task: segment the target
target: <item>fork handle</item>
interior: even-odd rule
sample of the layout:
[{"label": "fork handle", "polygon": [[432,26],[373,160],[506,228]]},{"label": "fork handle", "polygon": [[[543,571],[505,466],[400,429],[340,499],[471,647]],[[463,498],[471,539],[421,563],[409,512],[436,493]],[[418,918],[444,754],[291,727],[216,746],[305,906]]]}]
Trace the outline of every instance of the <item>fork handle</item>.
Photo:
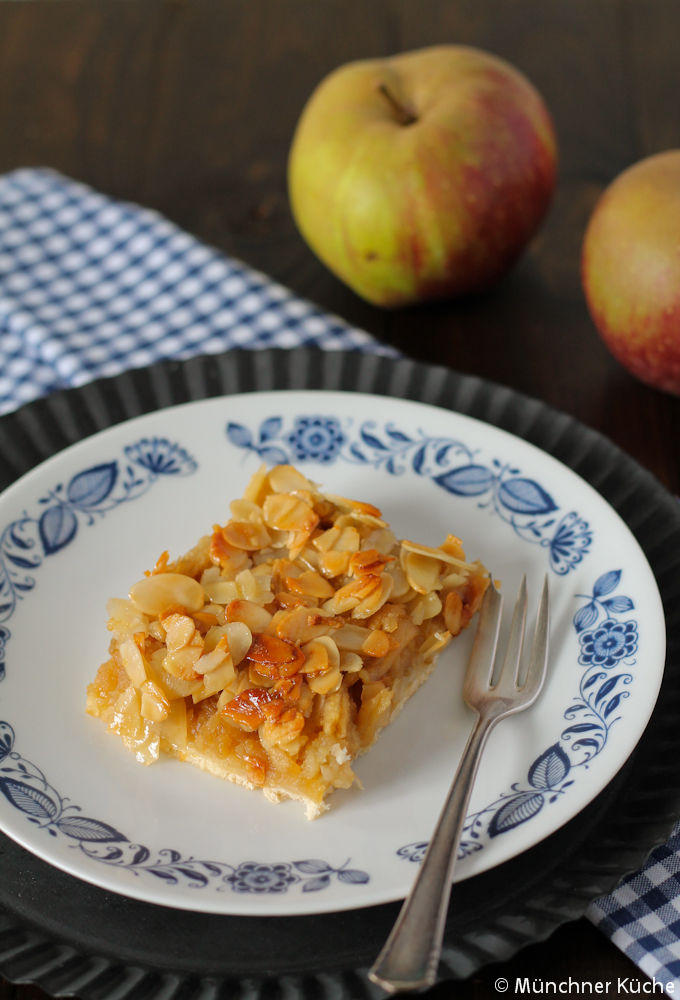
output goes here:
[{"label": "fork handle", "polygon": [[469,738],[446,801],[413,886],[404,903],[393,929],[369,974],[370,980],[391,994],[435,985],[451,889],[452,877],[470,797],[480,758],[488,736],[498,718],[478,716]]}]

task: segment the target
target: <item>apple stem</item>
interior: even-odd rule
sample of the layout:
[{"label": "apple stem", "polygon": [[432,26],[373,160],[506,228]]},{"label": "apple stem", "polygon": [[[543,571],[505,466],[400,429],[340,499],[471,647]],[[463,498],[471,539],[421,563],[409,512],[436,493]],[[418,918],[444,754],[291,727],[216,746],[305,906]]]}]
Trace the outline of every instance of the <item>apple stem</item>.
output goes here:
[{"label": "apple stem", "polygon": [[381,82],[376,89],[383,95],[390,105],[395,115],[398,122],[403,126],[407,126],[413,124],[418,120],[416,115],[410,110],[399,102],[388,89],[386,85]]}]

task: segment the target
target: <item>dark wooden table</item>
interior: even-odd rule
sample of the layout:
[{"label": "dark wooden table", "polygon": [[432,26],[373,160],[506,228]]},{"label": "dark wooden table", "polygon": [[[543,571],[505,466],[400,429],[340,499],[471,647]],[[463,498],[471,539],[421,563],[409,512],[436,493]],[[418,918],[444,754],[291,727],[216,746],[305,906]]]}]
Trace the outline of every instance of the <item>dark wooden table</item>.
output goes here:
[{"label": "dark wooden table", "polygon": [[[606,434],[656,475],[672,492],[680,491],[680,402],[635,382],[605,351],[587,314],[579,279],[580,247],[587,219],[604,186],[625,167],[643,156],[680,145],[680,5],[674,0],[126,0],[0,1],[0,172],[28,165],[48,165],[112,195],[153,206],[201,238],[267,272],[297,291],[414,357],[501,382],[542,399]],[[548,220],[515,271],[492,292],[467,299],[389,313],[367,305],[337,281],[313,256],[295,230],[286,199],[286,155],[297,118],[314,85],[331,69],[347,60],[396,52],[442,42],[471,43],[504,57],[523,70],[542,92],[554,116],[560,147],[560,182]],[[431,997],[495,998],[496,976],[602,980],[646,976],[583,919],[468,981],[437,986]],[[0,1000],[38,1000],[39,988],[0,983]]]}]

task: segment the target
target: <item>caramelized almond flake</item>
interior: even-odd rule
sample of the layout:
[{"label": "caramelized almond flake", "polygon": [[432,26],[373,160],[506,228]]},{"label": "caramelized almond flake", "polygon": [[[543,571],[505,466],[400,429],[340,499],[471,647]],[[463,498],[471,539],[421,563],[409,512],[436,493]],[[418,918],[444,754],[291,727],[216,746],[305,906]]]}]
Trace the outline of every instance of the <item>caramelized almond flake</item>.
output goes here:
[{"label": "caramelized almond flake", "polygon": [[252,688],[244,692],[228,702],[221,708],[221,713],[236,722],[239,726],[247,731],[255,731],[265,719],[263,707],[277,697],[268,690],[257,688]]},{"label": "caramelized almond flake", "polygon": [[356,576],[362,576],[367,574],[374,575],[380,575],[387,564],[394,561],[394,557],[380,554],[376,549],[369,549],[357,552],[353,554],[350,560],[350,572]]},{"label": "caramelized almond flake", "polygon": [[247,552],[228,543],[221,527],[216,524],[212,537],[209,552],[211,561],[215,564],[226,570],[237,571],[248,565],[249,561]]},{"label": "caramelized almond flake", "polygon": [[202,587],[196,580],[183,574],[166,572],[143,579],[131,587],[129,597],[136,609],[148,615],[158,616],[170,605],[182,605],[191,612],[200,610],[205,602],[205,595]]},{"label": "caramelized almond flake", "polygon": [[304,662],[304,654],[295,644],[285,639],[262,634],[255,635],[247,655],[249,660],[255,662],[259,671],[267,676],[274,677],[288,677],[298,672]]},{"label": "caramelized almond flake", "polygon": [[238,599],[230,602],[226,609],[226,622],[241,622],[247,625],[252,633],[264,632],[271,622],[273,616],[263,607],[258,604],[246,599]]},{"label": "caramelized almond flake", "polygon": [[305,571],[298,578],[288,577],[284,581],[288,591],[305,596],[309,596],[321,599],[326,599],[332,597],[335,592],[333,587],[317,573],[312,571]]},{"label": "caramelized almond flake", "polygon": [[471,572],[475,570],[475,565],[468,563],[454,555],[442,547],[438,548],[433,548],[406,540],[402,540],[401,545],[407,551],[431,558],[446,562],[459,568]]},{"label": "caramelized almond flake", "polygon": [[457,636],[460,632],[462,628],[462,620],[463,602],[458,593],[452,591],[447,594],[444,609],[444,619],[447,629],[453,636]]},{"label": "caramelized almond flake", "polygon": [[322,553],[319,558],[319,569],[321,574],[328,579],[332,579],[338,576],[346,574],[348,570],[351,556],[349,552],[340,552],[332,550],[332,551]]},{"label": "caramelized almond flake", "polygon": [[239,550],[251,551],[261,549],[270,544],[271,539],[264,524],[239,521],[231,521],[224,527],[222,534],[227,545]]}]

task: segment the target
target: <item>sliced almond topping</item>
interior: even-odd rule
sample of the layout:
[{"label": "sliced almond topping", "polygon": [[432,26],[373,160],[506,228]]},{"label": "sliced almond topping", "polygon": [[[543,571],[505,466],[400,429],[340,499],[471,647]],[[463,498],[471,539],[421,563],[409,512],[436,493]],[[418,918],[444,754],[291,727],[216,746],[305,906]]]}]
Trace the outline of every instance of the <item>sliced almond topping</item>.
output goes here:
[{"label": "sliced almond topping", "polygon": [[202,651],[199,647],[190,645],[183,648],[174,653],[168,653],[162,662],[163,667],[169,674],[184,680],[196,680],[199,676],[194,668],[196,664],[201,656]]},{"label": "sliced almond topping", "polygon": [[235,666],[243,660],[252,642],[252,633],[246,624],[239,622],[232,622],[221,626],[210,628],[206,635],[204,643],[204,652],[208,653],[215,649],[222,637],[226,636],[230,653]]},{"label": "sliced almond topping", "polygon": [[122,662],[126,672],[132,684],[136,687],[141,687],[147,677],[144,659],[134,639],[127,639],[119,643],[119,649]]},{"label": "sliced almond topping", "polygon": [[376,575],[380,575],[387,564],[394,561],[394,557],[380,554],[376,549],[366,549],[353,554],[350,560],[350,571],[353,575],[358,576],[369,574]]},{"label": "sliced almond topping", "polygon": [[260,633],[265,631],[272,620],[273,616],[265,608],[254,602],[244,599],[235,599],[226,607],[226,616],[227,622],[241,622],[246,624],[252,633]]},{"label": "sliced almond topping", "polygon": [[442,603],[439,597],[435,591],[432,591],[427,594],[420,596],[415,603],[411,611],[411,619],[415,625],[420,626],[424,620],[428,620],[441,612],[442,608]]},{"label": "sliced almond topping", "polygon": [[166,631],[166,645],[169,653],[173,653],[189,645],[194,637],[195,631],[195,625],[193,619],[188,616],[180,614],[174,614],[164,619],[163,624]]},{"label": "sliced almond topping", "polygon": [[240,548],[236,548],[228,543],[220,526],[216,524],[211,540],[209,555],[212,562],[223,569],[230,571],[238,571],[250,563],[247,552]]},{"label": "sliced almond topping", "polygon": [[370,638],[372,631],[365,627],[352,624],[347,624],[333,633],[333,637],[338,649],[356,652],[361,652],[364,643]]},{"label": "sliced almond topping", "polygon": [[342,682],[342,674],[339,667],[333,667],[324,673],[314,676],[308,676],[308,685],[315,694],[324,695],[337,691],[340,687]]},{"label": "sliced almond topping", "polygon": [[300,671],[305,674],[313,674],[323,672],[329,670],[329,654],[327,649],[320,640],[315,640],[305,645],[301,650],[305,656],[305,661]]},{"label": "sliced almond topping", "polygon": [[304,644],[322,635],[330,634],[332,630],[340,628],[345,623],[342,619],[336,618],[322,608],[316,609],[304,607],[299,607],[282,615],[275,625],[277,635],[294,643]]},{"label": "sliced almond topping", "polygon": [[364,666],[362,658],[357,653],[348,651],[344,651],[341,655],[339,667],[342,671],[348,673],[358,673]]},{"label": "sliced almond topping", "polygon": [[250,551],[262,549],[271,544],[271,538],[264,524],[240,521],[230,521],[223,529],[222,533],[228,546],[241,550]]},{"label": "sliced almond topping", "polygon": [[430,660],[441,651],[450,643],[452,636],[447,630],[442,632],[434,632],[421,646],[418,653],[426,660]]},{"label": "sliced almond topping", "polygon": [[215,583],[223,579],[219,565],[212,565],[204,570],[200,578],[201,585],[205,588],[206,584]]},{"label": "sliced almond topping", "polygon": [[225,704],[221,710],[222,714],[230,719],[246,731],[255,731],[265,720],[263,707],[277,697],[268,690],[258,688],[254,688],[245,691]]},{"label": "sliced almond topping", "polygon": [[326,599],[332,597],[335,592],[333,587],[317,573],[312,571],[305,571],[298,578],[287,577],[284,582],[288,591],[306,596],[310,596],[321,599]]},{"label": "sliced almond topping", "polygon": [[106,606],[109,617],[107,628],[119,637],[128,637],[139,631],[145,631],[150,629],[149,621],[146,615],[137,609],[130,600],[110,598]]},{"label": "sliced almond topping", "polygon": [[266,463],[262,463],[258,470],[252,475],[243,495],[243,499],[248,500],[260,506],[261,505],[268,490],[268,480]]},{"label": "sliced almond topping", "polygon": [[317,521],[314,521],[302,529],[289,532],[288,545],[289,551],[291,559],[297,559],[307,545],[316,525]]},{"label": "sliced almond topping", "polygon": [[319,563],[319,553],[312,549],[307,543],[297,558],[297,565],[304,569],[310,570],[316,572],[318,571]]},{"label": "sliced almond topping", "polygon": [[150,573],[144,575],[155,575],[161,573],[166,572],[169,557],[169,553],[166,549],[161,555],[153,568]]},{"label": "sliced almond topping", "polygon": [[201,628],[204,633],[211,627],[219,624],[219,620],[216,614],[211,612],[204,611],[194,613],[192,616],[197,628]]},{"label": "sliced almond topping", "polygon": [[255,524],[261,524],[263,520],[263,512],[260,506],[247,499],[237,499],[231,502],[230,509],[233,520],[239,522],[251,522]]},{"label": "sliced almond topping", "polygon": [[129,598],[136,609],[148,615],[159,616],[165,608],[173,604],[181,605],[191,612],[200,610],[205,602],[205,594],[200,584],[192,578],[179,573],[163,573],[142,579],[131,588]]},{"label": "sliced almond topping", "polygon": [[300,607],[312,608],[317,606],[317,599],[309,597],[305,597],[288,593],[283,591],[275,595],[275,602],[280,609],[291,610]]},{"label": "sliced almond topping", "polygon": [[365,550],[371,549],[375,549],[380,553],[384,555],[390,555],[398,542],[392,530],[388,528],[379,528],[371,531],[367,537],[362,541],[361,548]]},{"label": "sliced almond topping", "polygon": [[335,551],[354,553],[359,550],[361,542],[361,537],[356,527],[352,526],[348,526],[341,529],[339,538],[333,547]]},{"label": "sliced almond topping", "polygon": [[246,623],[239,621],[229,622],[223,626],[224,632],[227,638],[230,652],[234,665],[237,665],[242,662],[249,650],[253,641],[253,636],[250,629]]},{"label": "sliced almond topping", "polygon": [[457,636],[462,629],[462,619],[463,603],[461,597],[455,591],[451,591],[447,595],[444,607],[444,619],[447,629],[452,636]]},{"label": "sliced almond topping", "polygon": [[326,552],[322,552],[319,557],[319,569],[322,575],[329,579],[346,574],[349,568],[350,560],[351,556],[350,552],[340,552],[333,550]]},{"label": "sliced almond topping", "polygon": [[265,523],[273,528],[288,531],[298,531],[309,527],[311,531],[319,521],[311,505],[300,498],[291,494],[270,494],[266,499],[263,506]]},{"label": "sliced almond topping", "polygon": [[274,596],[268,588],[270,580],[270,576],[264,577],[256,574],[250,570],[244,570],[237,575],[236,580],[238,591],[237,597],[249,600],[264,606],[272,601]]},{"label": "sliced almond topping", "polygon": [[440,598],[437,593],[433,591],[422,597],[421,602],[424,612],[423,619],[428,620],[439,614],[442,610],[442,603]]},{"label": "sliced almond topping", "polygon": [[390,641],[388,635],[380,630],[372,630],[369,637],[362,645],[361,651],[372,657],[380,657],[386,655],[389,651],[391,647]]},{"label": "sliced almond topping", "polygon": [[463,561],[466,559],[461,539],[451,534],[448,534],[445,542],[439,547],[444,551],[453,557]]},{"label": "sliced almond topping", "polygon": [[197,672],[205,675],[213,671],[225,661],[230,655],[228,641],[226,635],[222,635],[218,641],[217,645],[209,652],[202,655],[196,663],[195,668]]},{"label": "sliced almond topping", "polygon": [[352,619],[362,619],[370,617],[376,613],[385,603],[390,597],[393,587],[393,578],[389,573],[384,573],[379,577],[380,583],[380,587],[373,587],[369,595],[365,598],[352,610],[351,615]]},{"label": "sliced almond topping", "polygon": [[321,636],[317,639],[313,641],[320,644],[327,650],[328,663],[330,667],[338,666],[340,662],[340,653],[337,645],[332,637],[333,636]]},{"label": "sliced almond topping", "polygon": [[168,718],[170,710],[170,705],[163,692],[153,681],[147,680],[141,685],[141,714],[144,719],[154,722],[161,722]]},{"label": "sliced almond topping", "polygon": [[447,551],[443,548],[433,548],[406,540],[402,540],[401,545],[407,551],[427,557],[445,562],[470,572],[474,571],[476,567],[475,564],[468,563]]},{"label": "sliced almond topping", "polygon": [[440,578],[441,562],[437,559],[407,550],[403,559],[404,569],[410,586],[419,593],[426,594],[440,585]]},{"label": "sliced almond topping", "polygon": [[272,490],[276,493],[291,493],[302,490],[309,491],[313,489],[312,485],[297,469],[290,465],[278,465],[270,470],[268,479]]},{"label": "sliced almond topping", "polygon": [[294,708],[288,708],[275,719],[265,721],[260,728],[260,735],[265,746],[272,745],[285,745],[298,737],[304,727],[305,719],[301,712]]},{"label": "sliced almond topping", "polygon": [[355,580],[336,591],[334,596],[323,604],[323,608],[335,615],[341,615],[355,607],[377,589],[381,586],[381,577],[367,574]]},{"label": "sliced almond topping", "polygon": [[249,660],[255,662],[259,671],[267,676],[278,678],[291,676],[299,671],[304,662],[304,655],[295,644],[287,640],[265,634],[255,635],[247,655]]},{"label": "sliced almond topping", "polygon": [[155,621],[149,624],[149,634],[162,643],[165,643],[165,630],[161,621]]},{"label": "sliced almond topping", "polygon": [[[206,673],[203,677],[203,681],[202,688],[192,694],[194,702],[200,701],[217,693],[230,686],[236,679],[237,675],[231,658],[228,656],[214,669]],[[208,655],[212,656],[214,652]],[[201,661],[199,661],[198,669]]]},{"label": "sliced almond topping", "polygon": [[273,692],[286,704],[296,705],[301,696],[304,682],[301,674],[297,674],[291,677],[282,678],[275,682],[273,688]]},{"label": "sliced almond topping", "polygon": [[324,497],[342,509],[370,516],[380,520],[382,515],[381,511],[376,507],[367,503],[353,500],[329,493],[324,493]]},{"label": "sliced almond topping", "polygon": [[395,562],[388,566],[386,571],[390,573],[394,580],[394,584],[392,593],[392,597],[395,599],[404,597],[411,589],[408,579],[400,563]]},{"label": "sliced almond topping", "polygon": [[313,545],[321,552],[327,552],[330,550],[335,548],[335,544],[340,537],[341,531],[339,528],[333,527],[318,535],[313,541]]}]

